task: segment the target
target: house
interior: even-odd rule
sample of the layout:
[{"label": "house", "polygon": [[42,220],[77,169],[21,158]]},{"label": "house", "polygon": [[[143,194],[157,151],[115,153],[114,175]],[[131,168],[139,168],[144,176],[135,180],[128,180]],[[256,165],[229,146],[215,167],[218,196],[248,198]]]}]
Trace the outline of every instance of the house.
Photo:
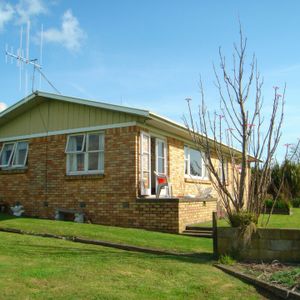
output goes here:
[{"label": "house", "polygon": [[[37,91],[0,113],[0,201],[10,206],[21,202],[27,215],[53,219],[58,210],[67,212],[78,211],[84,213],[86,219],[94,223],[118,226],[133,227],[177,233],[183,231],[186,225],[210,220],[212,212],[216,210],[217,202],[215,197],[201,198],[201,189],[212,186],[199,152],[194,149],[188,130],[183,126],[149,111],[69,97]],[[154,173],[155,169],[158,173],[167,175],[172,184],[173,196],[167,198],[167,189],[163,190],[160,199],[155,197],[157,181]]]}]

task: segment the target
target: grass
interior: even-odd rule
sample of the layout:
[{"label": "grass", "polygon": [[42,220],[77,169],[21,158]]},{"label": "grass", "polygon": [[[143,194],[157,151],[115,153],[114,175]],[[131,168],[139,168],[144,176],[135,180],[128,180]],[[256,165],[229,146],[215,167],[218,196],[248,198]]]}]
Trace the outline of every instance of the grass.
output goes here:
[{"label": "grass", "polygon": [[[271,215],[269,223],[267,227],[270,228],[300,228],[300,208],[292,208],[292,215]],[[225,219],[223,219],[218,221],[218,226],[229,226],[229,222]],[[259,226],[261,226],[262,222],[266,222],[268,215],[261,215],[259,219]],[[201,223],[195,225],[197,226],[212,226],[212,222],[204,222],[206,223]]]},{"label": "grass", "polygon": [[156,249],[188,253],[212,253],[212,239],[199,239],[192,237],[183,236],[171,234],[154,232],[138,229],[132,229],[109,226],[96,225],[90,224],[80,224],[72,222],[68,222],[27,218],[15,218],[8,215],[0,214],[0,227],[13,228],[39,233],[48,233],[60,235],[74,236],[86,238],[95,239],[111,242],[147,247]]},{"label": "grass", "polygon": [[[91,245],[78,244],[66,241],[0,232],[0,281],[1,299],[122,299],[251,299],[264,299],[253,287],[228,275],[213,267],[207,254],[199,255],[198,258],[194,257],[161,256],[142,253],[129,252]],[[13,220],[15,225],[19,224],[29,227],[29,219],[19,219]],[[51,222],[36,220],[31,220],[36,226],[39,221],[46,228]],[[64,223],[58,222],[60,226],[69,228]],[[1,221],[9,225],[9,220]],[[201,239],[193,239],[201,244]],[[72,230],[78,230],[76,225]],[[171,236],[176,239],[175,235]]]}]

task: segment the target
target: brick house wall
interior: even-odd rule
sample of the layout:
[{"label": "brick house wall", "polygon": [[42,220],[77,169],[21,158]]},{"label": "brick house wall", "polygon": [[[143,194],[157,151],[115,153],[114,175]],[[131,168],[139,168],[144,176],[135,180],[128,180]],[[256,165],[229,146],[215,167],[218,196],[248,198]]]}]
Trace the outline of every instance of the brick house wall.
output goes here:
[{"label": "brick house wall", "polygon": [[212,211],[216,209],[215,201],[204,206],[203,202],[194,200],[184,200],[177,199],[192,193],[199,194],[195,182],[187,182],[184,177],[184,144],[180,141],[168,138],[168,149],[169,175],[173,185],[173,192],[176,199],[164,199],[160,201],[156,199],[142,201],[138,200],[140,184],[139,151],[139,137],[142,129],[137,126],[120,128],[105,129],[105,153],[104,157],[105,175],[66,175],[66,157],[65,150],[67,138],[67,134],[29,139],[28,164],[27,168],[20,170],[0,170],[0,200],[10,206],[19,201],[24,207],[27,215],[53,219],[57,208],[75,209],[84,211],[88,220],[94,223],[128,227],[135,227],[168,232],[180,232],[184,230],[185,225],[210,220]]},{"label": "brick house wall", "polygon": [[85,202],[84,211],[89,219],[95,223],[124,226],[130,226],[133,222],[134,211],[132,203],[136,200],[137,192],[135,185],[136,175],[134,166],[136,162],[136,141],[137,131],[136,127],[122,128],[105,130],[105,175],[92,175],[66,176],[66,159],[65,148],[67,135],[58,135],[40,138],[29,139],[28,168],[24,170],[6,171],[0,171],[0,184],[1,200],[11,205],[18,201],[24,206],[27,214],[31,216],[36,216],[53,219],[55,208],[61,208],[80,209],[80,203]]}]

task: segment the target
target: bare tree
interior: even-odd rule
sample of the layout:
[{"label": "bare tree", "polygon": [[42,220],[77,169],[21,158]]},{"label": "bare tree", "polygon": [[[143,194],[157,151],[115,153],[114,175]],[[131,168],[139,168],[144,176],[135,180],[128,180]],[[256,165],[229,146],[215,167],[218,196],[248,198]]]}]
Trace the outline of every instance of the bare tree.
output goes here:
[{"label": "bare tree", "polygon": [[288,154],[287,159],[297,164],[300,164],[300,149],[296,146],[299,144],[300,140],[298,138],[298,143],[296,144],[286,144],[286,146],[288,150]]},{"label": "bare tree", "polygon": [[[240,25],[239,44],[234,44],[233,65],[228,68],[226,60],[219,48],[220,69],[213,67],[215,78],[215,83],[220,99],[220,111],[212,113],[207,109],[203,85],[200,78],[200,89],[201,101],[198,111],[199,116],[195,117],[191,103],[188,100],[189,117],[184,120],[196,147],[201,152],[212,181],[213,186],[217,192],[226,211],[230,222],[234,225],[233,217],[246,211],[252,215],[255,223],[262,211],[267,190],[271,180],[271,168],[275,153],[281,137],[281,131],[284,115],[285,87],[280,95],[278,87],[274,87],[274,93],[271,102],[271,109],[267,119],[262,112],[263,102],[262,91],[263,81],[258,70],[255,55],[252,56],[248,64],[246,60],[247,40],[244,36]],[[225,181],[228,176],[231,183]]]}]

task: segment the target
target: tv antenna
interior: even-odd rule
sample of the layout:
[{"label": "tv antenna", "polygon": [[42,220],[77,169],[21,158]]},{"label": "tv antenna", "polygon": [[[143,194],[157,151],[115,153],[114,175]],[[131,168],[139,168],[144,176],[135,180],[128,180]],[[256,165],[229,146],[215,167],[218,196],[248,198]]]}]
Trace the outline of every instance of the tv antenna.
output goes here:
[{"label": "tv antenna", "polygon": [[[24,34],[23,30],[23,26],[21,26],[20,31],[20,40],[19,47],[15,53],[13,47],[9,49],[7,45],[5,50],[6,62],[7,64],[10,57],[11,65],[15,59],[16,60],[16,64],[19,69],[19,89],[20,91],[24,85],[25,96],[28,94],[29,77],[28,79],[28,68],[25,66],[29,66],[33,67],[31,91],[34,92],[35,90],[36,72],[40,73],[39,74],[39,90],[41,87],[43,78],[56,92],[60,94],[60,93],[50,81],[42,71],[42,66],[43,44],[43,25],[41,26],[40,39],[40,44],[39,59],[35,58],[34,59],[30,58],[30,22],[28,19],[26,29],[26,35],[25,54],[23,47],[23,38]],[[26,82],[23,85],[23,79]]]}]

